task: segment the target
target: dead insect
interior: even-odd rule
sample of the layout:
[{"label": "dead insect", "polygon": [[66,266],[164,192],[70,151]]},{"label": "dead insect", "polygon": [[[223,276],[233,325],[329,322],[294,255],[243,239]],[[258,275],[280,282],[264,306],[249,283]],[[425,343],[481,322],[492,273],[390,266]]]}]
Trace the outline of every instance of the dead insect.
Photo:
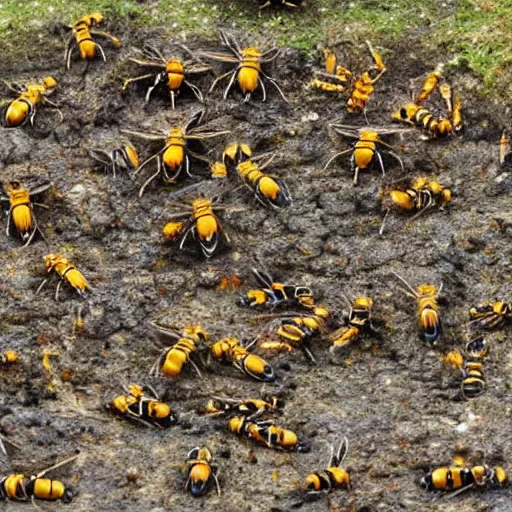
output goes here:
[{"label": "dead insect", "polygon": [[[417,211],[406,224],[408,225],[432,208],[438,206],[441,211],[446,204],[452,200],[452,191],[435,181],[424,177],[418,177],[410,186],[407,190],[391,190],[389,197],[392,204],[402,210],[409,211]],[[390,209],[388,208],[379,232],[379,234],[383,235],[386,218],[389,213]]]},{"label": "dead insect", "polygon": [[360,170],[366,170],[376,159],[382,173],[385,176],[385,170],[381,152],[384,152],[397,160],[400,165],[402,172],[405,172],[403,163],[399,156],[394,151],[393,147],[381,140],[380,136],[406,132],[409,130],[397,130],[393,129],[365,127],[361,128],[356,128],[352,126],[332,123],[329,126],[335,133],[348,138],[357,139],[352,148],[340,152],[331,157],[324,167],[326,170],[332,162],[340,156],[350,152],[352,153],[351,162],[351,167],[354,173],[353,181],[354,185],[358,184],[359,174]]},{"label": "dead insect", "polygon": [[229,431],[253,440],[259,444],[269,448],[289,451],[306,452],[310,448],[304,443],[299,442],[298,436],[295,432],[276,426],[272,420],[256,422],[251,422],[244,416],[235,416],[228,421],[228,429]]},{"label": "dead insect", "polygon": [[5,185],[4,188],[6,195],[0,194],[0,201],[9,201],[9,207],[6,231],[8,237],[11,235],[11,231],[13,227],[15,228],[24,243],[25,247],[29,245],[38,231],[44,240],[44,236],[38,225],[37,220],[34,214],[34,206],[38,206],[44,208],[48,206],[30,201],[32,197],[42,193],[51,187],[51,183],[46,181],[42,184],[31,187],[23,188],[21,181],[13,180]]},{"label": "dead insect", "polygon": [[[155,154],[146,160],[134,171],[134,177],[150,162],[155,159],[157,163],[157,171],[146,180],[139,190],[139,197],[142,197],[145,189],[156,177],[163,173],[165,183],[175,183],[179,177],[184,166],[186,174],[190,177],[193,177],[190,171],[190,157],[203,161],[210,164],[210,161],[205,157],[194,152],[187,146],[187,142],[191,140],[204,140],[231,133],[228,131],[202,131],[198,126],[201,122],[204,115],[204,109],[193,114],[184,125],[171,127],[167,134],[156,132],[142,132],[127,130],[121,132],[147,140],[164,142],[164,147]],[[170,176],[168,170],[172,172]]]},{"label": "dead insect", "polygon": [[206,448],[194,447],[187,456],[186,462],[188,470],[188,476],[185,488],[189,490],[194,497],[198,497],[204,494],[213,481],[216,485],[217,493],[220,497],[221,492],[218,480],[218,469],[217,465],[213,463],[213,457],[210,451]]},{"label": "dead insect", "polygon": [[143,386],[131,384],[123,387],[126,394],[117,396],[108,406],[110,411],[143,424],[150,427],[155,426],[166,429],[177,422],[177,416],[172,410],[170,406],[160,401],[158,396],[154,390],[149,386],[147,386],[153,397],[146,396]]},{"label": "dead insect", "polygon": [[[57,301],[59,297],[60,288],[63,282],[67,282],[72,288],[76,290],[79,295],[83,296],[86,290],[92,291],[91,287],[86,280],[81,272],[63,256],[59,254],[48,254],[45,258],[45,265],[48,272],[54,271],[60,278],[55,291],[55,300]],[[40,291],[46,285],[48,278],[45,278],[36,291],[36,296]]]},{"label": "dead insect", "polygon": [[503,301],[494,301],[470,307],[469,314],[471,319],[470,326],[473,330],[483,329],[481,330],[491,330],[503,327],[508,322],[512,320],[512,305]]},{"label": "dead insect", "polygon": [[246,160],[249,160],[252,156],[252,150],[248,144],[241,142],[231,142],[225,146],[222,156],[222,160],[223,164],[227,167],[229,166],[234,167]]},{"label": "dead insect", "polygon": [[329,336],[329,340],[332,344],[332,349],[337,350],[341,348],[345,348],[353,343],[358,339],[362,332],[367,331],[372,329],[371,318],[371,312],[373,305],[373,300],[369,297],[358,297],[354,298],[352,304],[347,297],[343,296],[349,307],[349,311],[346,325],[336,330]]},{"label": "dead insect", "polygon": [[336,489],[350,489],[350,476],[348,472],[341,467],[348,452],[348,441],[345,436],[339,444],[338,449],[334,452],[334,446],[331,444],[331,454],[327,466],[324,470],[309,474],[305,479],[305,488],[308,493],[317,493],[321,492],[328,493]]},{"label": "dead insect", "polygon": [[314,307],[315,303],[313,293],[309,287],[292,285],[276,282],[274,280],[266,268],[262,267],[262,269],[252,268],[252,271],[262,288],[250,290],[244,294],[239,294],[237,301],[237,305],[244,307],[252,307],[261,306],[272,307],[283,305],[289,306],[294,305],[298,305],[310,309]]},{"label": "dead insect", "polygon": [[197,353],[204,343],[208,340],[209,336],[207,332],[199,326],[186,326],[181,333],[173,328],[162,324],[154,320],[151,325],[161,333],[174,339],[176,343],[164,349],[153,366],[150,371],[150,375],[163,375],[168,378],[177,378],[182,372],[185,365],[190,364],[195,370],[200,377],[202,377],[200,370],[192,360],[191,356]]},{"label": "dead insect", "polygon": [[99,12],[94,12],[81,18],[71,26],[66,26],[67,30],[72,30],[72,34],[66,44],[65,56],[66,68],[68,71],[71,66],[71,59],[74,49],[78,48],[81,59],[88,60],[86,70],[87,70],[91,60],[97,56],[98,50],[104,62],[106,62],[105,54],[101,46],[93,40],[93,36],[103,37],[109,39],[116,48],[121,46],[120,40],[106,32],[97,30],[93,27],[103,22],[103,17]]},{"label": "dead insect", "polygon": [[212,416],[234,414],[246,416],[248,421],[255,419],[260,416],[269,411],[274,411],[284,406],[282,400],[276,397],[270,397],[262,399],[239,399],[241,400],[219,397],[213,397],[213,399],[209,400],[206,407],[198,409],[200,413]]},{"label": "dead insect", "polygon": [[133,145],[129,144],[124,144],[124,145],[109,152],[101,149],[90,149],[89,154],[105,172],[112,172],[114,179],[116,178],[116,174],[119,170],[123,170],[127,171],[138,168],[140,163],[139,154]]},{"label": "dead insect", "polygon": [[63,120],[63,116],[57,105],[49,100],[47,96],[53,93],[58,84],[55,79],[51,77],[46,77],[43,81],[41,85],[35,84],[26,84],[23,88],[9,83],[4,80],[0,80],[4,83],[9,90],[17,95],[17,99],[5,101],[1,103],[7,103],[7,108],[5,112],[5,123],[6,127],[18,127],[23,126],[29,119],[32,126],[33,126],[38,105],[42,105],[47,104],[52,106],[59,114],[61,122]]},{"label": "dead insect", "polygon": [[420,337],[429,343],[433,345],[440,339],[442,332],[442,326],[439,311],[438,298],[442,289],[442,284],[438,289],[435,285],[427,284],[423,284],[419,285],[417,291],[403,278],[393,271],[393,275],[405,286],[404,293],[417,301],[417,318]]},{"label": "dead insect", "polygon": [[262,70],[261,65],[274,61],[280,55],[280,50],[275,47],[263,52],[255,47],[247,47],[242,49],[237,41],[225,31],[221,30],[220,34],[223,45],[233,54],[233,56],[221,53],[205,52],[201,52],[200,55],[218,62],[237,64],[236,70],[228,72],[216,78],[212,84],[210,92],[214,89],[218,82],[230,76],[228,85],[224,92],[223,98],[227,99],[229,93],[236,79],[244,97],[244,102],[249,101],[253,93],[260,87],[262,91],[262,101],[266,101],[267,94],[262,76],[272,84],[277,89],[284,101],[289,102],[274,79],[265,74]]},{"label": "dead insect", "polygon": [[60,500],[65,503],[70,503],[73,499],[74,495],[71,489],[59,480],[55,480],[44,477],[47,473],[73,461],[79,456],[74,455],[42,471],[35,476],[28,478],[21,474],[13,474],[0,478],[0,501],[4,501],[9,500],[23,502],[38,500]]},{"label": "dead insect", "polygon": [[197,60],[189,49],[183,45],[178,45],[193,58],[185,60],[180,56],[174,56],[166,59],[156,48],[147,46],[142,50],[134,49],[141,56],[133,57],[129,57],[130,61],[147,68],[159,69],[159,71],[154,72],[126,80],[121,91],[125,91],[130,84],[142,80],[149,79],[153,79],[153,85],[148,88],[145,98],[146,105],[150,100],[152,92],[161,84],[165,82],[170,94],[171,105],[174,110],[175,106],[175,99],[185,87],[191,90],[199,102],[203,103],[204,99],[203,95],[198,87],[190,82],[188,78],[192,75],[197,74],[204,73],[210,70],[211,68]]}]

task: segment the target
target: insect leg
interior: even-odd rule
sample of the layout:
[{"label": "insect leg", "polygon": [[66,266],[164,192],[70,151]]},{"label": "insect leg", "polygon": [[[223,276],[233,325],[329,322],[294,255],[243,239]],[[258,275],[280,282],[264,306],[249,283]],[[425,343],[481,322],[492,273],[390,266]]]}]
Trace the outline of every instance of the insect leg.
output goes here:
[{"label": "insect leg", "polygon": [[161,170],[161,162],[159,157],[157,160],[157,171],[142,185],[139,191],[139,198],[141,198],[144,193],[146,187],[160,174]]},{"label": "insect leg", "polygon": [[232,75],[227,87],[226,88],[223,95],[223,99],[226,100],[230,90],[232,86],[237,75],[238,69],[234,71],[233,73],[232,71]]},{"label": "insect leg", "polygon": [[211,93],[219,81],[220,81],[232,74],[236,73],[236,71],[230,71],[216,78],[213,82],[208,92]]}]

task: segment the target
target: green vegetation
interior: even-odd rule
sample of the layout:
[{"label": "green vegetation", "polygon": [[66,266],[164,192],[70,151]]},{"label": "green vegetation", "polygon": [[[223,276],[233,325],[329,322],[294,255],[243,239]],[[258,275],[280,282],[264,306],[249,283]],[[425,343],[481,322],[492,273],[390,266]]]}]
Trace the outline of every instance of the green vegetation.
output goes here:
[{"label": "green vegetation", "polygon": [[50,38],[48,26],[57,21],[69,23],[86,13],[96,11],[129,18],[132,23],[142,26],[149,24],[163,26],[162,33],[167,37],[179,37],[198,32],[203,36],[213,36],[219,26],[236,27],[257,38],[272,36],[279,44],[290,45],[311,53],[318,43],[360,40],[369,36],[374,40],[396,38],[408,33],[418,36],[429,48],[443,47],[456,65],[464,60],[480,76],[488,89],[498,84],[501,92],[509,91],[512,73],[512,5],[510,0],[447,0],[436,2],[429,0],[304,0],[303,6],[297,9],[269,9],[259,11],[257,0],[156,0],[147,4],[131,0],[0,0],[0,45],[11,52],[25,45],[19,43],[29,38],[38,42]]}]

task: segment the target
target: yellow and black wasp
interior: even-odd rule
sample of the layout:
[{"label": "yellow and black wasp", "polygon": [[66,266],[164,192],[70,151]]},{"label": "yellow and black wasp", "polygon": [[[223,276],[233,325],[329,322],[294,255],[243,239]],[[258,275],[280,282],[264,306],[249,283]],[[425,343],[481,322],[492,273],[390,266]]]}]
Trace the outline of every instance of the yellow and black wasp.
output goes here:
[{"label": "yellow and black wasp", "polygon": [[117,414],[150,427],[154,426],[162,428],[167,428],[177,423],[177,416],[168,404],[161,402],[155,391],[150,386],[146,386],[152,394],[152,398],[146,394],[142,386],[135,384],[131,384],[123,387],[126,395],[118,395],[108,406],[110,411]]},{"label": "yellow and black wasp", "polygon": [[485,330],[491,330],[502,327],[507,322],[512,321],[512,305],[502,301],[494,301],[470,307],[469,314],[471,319],[470,323],[470,327],[474,330],[480,329]]},{"label": "yellow and black wasp", "polygon": [[217,77],[212,84],[210,92],[214,89],[218,82],[226,78],[230,77],[228,85],[224,92],[223,98],[227,99],[229,93],[235,81],[236,80],[244,96],[244,102],[249,101],[253,93],[260,87],[262,92],[262,101],[266,101],[267,94],[263,78],[271,83],[277,89],[284,101],[288,101],[281,89],[273,78],[264,73],[261,65],[273,62],[280,54],[279,48],[275,47],[263,52],[255,47],[246,47],[242,49],[237,41],[225,31],[221,30],[220,33],[222,43],[232,54],[208,52],[200,52],[200,55],[215,61],[237,65],[236,69]]},{"label": "yellow and black wasp", "polygon": [[281,179],[273,175],[263,172],[270,164],[274,160],[275,154],[266,161],[260,165],[255,162],[256,158],[239,163],[236,167],[236,171],[240,179],[254,194],[256,200],[265,207],[277,209],[287,207],[292,204],[292,200],[290,192],[286,183]]},{"label": "yellow and black wasp", "polygon": [[[322,80],[315,78],[312,83],[313,86],[323,91],[340,93],[345,91],[349,84],[351,88],[350,96],[347,101],[347,108],[348,112],[364,112],[367,104],[374,90],[374,85],[382,76],[386,72],[386,68],[379,53],[376,52],[370,42],[366,41],[368,47],[374,62],[373,66],[369,70],[362,73],[359,77],[355,79],[351,71],[337,64],[337,58],[335,53],[328,49],[324,50],[325,67],[325,71],[316,71],[316,75],[321,77]],[[375,70],[378,74],[372,76]]]},{"label": "yellow and black wasp", "polygon": [[310,309],[314,307],[315,303],[313,293],[310,287],[298,286],[283,283],[275,282],[271,275],[264,266],[262,269],[252,268],[252,271],[262,288],[249,290],[244,294],[239,294],[237,301],[237,305],[245,307],[250,307],[263,306],[272,308],[283,305],[289,306],[298,305]]},{"label": "yellow and black wasp", "polygon": [[324,334],[327,330],[327,322],[332,318],[327,308],[321,305],[312,307],[310,312],[303,314],[299,313],[295,314],[281,315],[268,323],[263,332],[250,345],[257,344],[258,347],[264,350],[291,351],[295,348],[300,348],[305,354],[311,362],[316,363],[316,360],[309,347],[313,338],[318,335]]},{"label": "yellow and black wasp", "polygon": [[476,486],[483,487],[500,488],[504,486],[507,480],[507,475],[505,471],[502,467],[498,466],[492,468],[486,465],[481,464],[472,466],[465,464],[463,461],[457,460],[451,466],[435,468],[429,472],[426,476],[421,479],[421,485],[427,490],[441,490],[453,492],[452,496],[457,495]]},{"label": "yellow and black wasp", "polygon": [[[389,198],[392,205],[401,210],[408,212],[416,212],[410,219],[407,224],[408,225],[422,215],[437,206],[441,211],[452,199],[452,191],[435,181],[424,177],[420,177],[415,179],[405,191],[394,189],[389,192]],[[388,208],[379,232],[382,236],[384,230],[385,221],[390,209]]]},{"label": "yellow and black wasp", "polygon": [[72,30],[72,34],[69,38],[66,44],[65,57],[66,69],[69,70],[71,66],[71,60],[74,49],[78,48],[79,53],[82,60],[87,60],[87,64],[86,71],[88,68],[91,60],[95,58],[99,53],[105,63],[106,61],[105,53],[102,48],[98,43],[94,41],[93,36],[97,36],[109,39],[116,48],[121,46],[120,40],[106,32],[98,30],[95,27],[103,22],[103,16],[98,11],[84,16],[78,20],[71,26],[66,26],[67,30]]},{"label": "yellow and black wasp", "polygon": [[125,91],[130,84],[142,80],[153,79],[153,85],[148,88],[145,98],[145,103],[148,104],[154,90],[161,84],[165,84],[170,94],[171,105],[174,110],[175,106],[175,100],[184,88],[190,89],[199,102],[203,103],[204,99],[203,94],[197,86],[191,83],[189,79],[191,75],[200,74],[211,70],[211,67],[206,65],[198,60],[186,46],[180,44],[179,47],[188,54],[190,58],[186,59],[182,56],[175,55],[169,58],[165,58],[159,50],[150,46],[145,46],[142,50],[136,49],[137,57],[129,57],[130,61],[147,68],[159,69],[160,71],[150,73],[126,80],[121,91]]},{"label": "yellow and black wasp", "polygon": [[159,132],[143,132],[127,130],[120,130],[124,133],[147,140],[153,141],[164,142],[164,147],[147,159],[134,171],[134,177],[149,163],[156,159],[157,165],[157,169],[155,173],[148,178],[141,187],[139,191],[139,198],[143,195],[145,188],[162,173],[163,174],[165,183],[175,183],[179,177],[184,167],[186,174],[190,177],[194,177],[190,172],[190,157],[210,164],[209,160],[205,157],[191,150],[188,146],[188,142],[193,140],[199,141],[216,137],[231,133],[228,131],[202,131],[200,127],[204,114],[205,110],[200,110],[191,116],[185,124],[171,127],[167,133]]},{"label": "yellow and black wasp", "polygon": [[463,372],[463,379],[461,383],[461,394],[463,398],[468,399],[476,398],[485,392],[486,388],[486,382],[483,367],[483,362],[486,358],[489,352],[489,347],[484,337],[480,336],[466,343],[465,352],[465,358]]},{"label": "yellow and black wasp", "polygon": [[442,290],[442,284],[438,289],[435,285],[427,284],[420,284],[416,290],[403,278],[393,271],[393,273],[406,288],[403,290],[405,294],[417,301],[417,314],[419,333],[421,338],[427,342],[434,345],[440,339],[442,332],[442,326],[439,311],[438,298]]},{"label": "yellow and black wasp", "polygon": [[219,497],[221,494],[220,486],[218,480],[218,469],[217,465],[213,463],[213,457],[210,451],[206,448],[195,447],[188,453],[186,461],[188,478],[185,487],[194,497],[198,497],[206,493],[214,481]]},{"label": "yellow and black wasp", "polygon": [[168,378],[175,379],[181,374],[185,365],[189,364],[193,367],[200,377],[202,377],[201,373],[196,364],[192,361],[191,356],[197,353],[208,340],[209,336],[207,332],[199,326],[186,326],[181,333],[173,328],[162,324],[154,320],[150,325],[159,332],[174,339],[175,343],[171,346],[164,349],[150,371],[150,375],[163,375]]},{"label": "yellow and black wasp", "polygon": [[[71,286],[80,296],[83,296],[86,291],[92,291],[91,287],[81,272],[66,258],[59,254],[48,254],[45,258],[45,264],[47,272],[54,271],[59,277],[55,293],[55,301],[59,299],[60,288],[63,282],[65,282]],[[36,296],[46,284],[49,278],[45,278],[36,291]]]},{"label": "yellow and black wasp", "polygon": [[325,469],[308,475],[305,479],[305,488],[308,493],[316,493],[321,492],[328,493],[336,489],[350,489],[350,476],[348,472],[341,467],[345,459],[348,452],[348,441],[345,436],[340,442],[336,451],[331,444],[331,453],[328,464]]},{"label": "yellow and black wasp", "polygon": [[61,481],[48,478],[44,478],[47,473],[56,469],[75,460],[79,456],[77,454],[62,461],[40,472],[35,476],[29,478],[22,474],[13,474],[0,478],[0,501],[12,500],[13,501],[25,502],[37,500],[46,500],[53,501],[60,500],[65,503],[70,503],[74,497],[73,491]]},{"label": "yellow and black wasp", "polygon": [[386,153],[395,159],[400,165],[402,172],[406,172],[402,161],[395,151],[393,147],[381,140],[381,136],[390,135],[400,133],[404,133],[408,130],[401,130],[373,127],[358,128],[348,125],[338,124],[334,123],[328,126],[333,132],[346,138],[357,139],[351,148],[340,152],[331,157],[324,167],[326,170],[334,160],[347,153],[351,152],[351,167],[354,174],[353,179],[354,186],[359,183],[359,171],[368,169],[376,160],[384,177],[385,171],[383,159],[381,153]]},{"label": "yellow and black wasp", "polygon": [[373,330],[371,319],[371,313],[373,305],[373,300],[369,297],[355,297],[351,303],[346,296],[343,296],[349,307],[346,325],[337,329],[329,335],[329,340],[332,345],[331,349],[337,350],[345,348],[354,343],[365,330]]},{"label": "yellow and black wasp", "polygon": [[6,195],[0,194],[0,201],[9,202],[9,210],[7,214],[7,221],[6,234],[11,237],[14,228],[24,243],[25,248],[31,243],[38,232],[44,241],[44,236],[38,225],[36,217],[34,213],[34,206],[49,208],[41,203],[32,202],[32,197],[40,194],[51,188],[51,183],[46,180],[33,186],[24,187],[20,181],[13,180],[4,185]]},{"label": "yellow and black wasp", "polygon": [[57,81],[51,77],[46,77],[41,84],[27,84],[22,87],[9,83],[4,80],[0,80],[11,92],[18,96],[13,100],[2,101],[1,103],[7,103],[7,107],[5,111],[5,124],[7,128],[23,126],[28,120],[33,127],[33,125],[38,106],[47,104],[53,107],[58,113],[62,122],[63,116],[57,105],[47,98],[54,92],[57,86]]},{"label": "yellow and black wasp", "polygon": [[272,420],[256,422],[249,421],[245,416],[235,416],[228,421],[228,429],[229,431],[238,435],[246,437],[268,448],[282,450],[290,451],[307,452],[309,449],[308,444],[299,442],[299,438],[295,432],[276,426]]},{"label": "yellow and black wasp", "polygon": [[249,422],[269,411],[276,411],[284,406],[283,401],[277,397],[272,396],[261,399],[234,399],[219,397],[214,397],[208,401],[206,407],[198,409],[200,413],[210,416],[238,414],[245,416]]},{"label": "yellow and black wasp", "polygon": [[105,172],[111,172],[115,180],[116,175],[119,170],[123,170],[128,171],[138,169],[140,162],[139,154],[133,145],[127,143],[120,147],[114,149],[109,152],[101,149],[90,149],[89,154]]},{"label": "yellow and black wasp", "polygon": [[257,355],[252,353],[235,337],[224,338],[214,343],[210,347],[210,357],[222,363],[232,365],[244,374],[256,380],[264,382],[273,382],[276,378],[273,368],[263,359]]},{"label": "yellow and black wasp", "polygon": [[[180,203],[176,205],[181,211],[178,213],[168,215],[167,219],[177,219],[185,217],[189,217],[187,221],[171,222],[166,224],[163,230],[163,234],[165,239],[172,242],[178,240],[178,248],[183,251],[189,237],[192,238],[204,257],[210,259],[222,245],[230,247],[230,239],[227,233],[225,232],[219,219],[214,211],[226,209],[226,207],[214,205],[219,198],[209,199],[200,194],[188,204]],[[175,198],[202,184],[201,183],[180,189],[177,193],[170,194],[169,198]]]},{"label": "yellow and black wasp", "polygon": [[[453,95],[451,86],[447,82],[441,83],[443,65],[439,65],[433,72],[428,75],[424,82],[421,90],[414,102],[409,102],[404,104],[392,114],[392,120],[400,122],[404,122],[421,129],[432,137],[448,136],[458,132],[463,128],[462,112],[462,103],[459,95]],[[432,94],[437,88],[446,105],[448,111],[447,116],[441,116],[437,117],[427,108],[423,104]]]}]

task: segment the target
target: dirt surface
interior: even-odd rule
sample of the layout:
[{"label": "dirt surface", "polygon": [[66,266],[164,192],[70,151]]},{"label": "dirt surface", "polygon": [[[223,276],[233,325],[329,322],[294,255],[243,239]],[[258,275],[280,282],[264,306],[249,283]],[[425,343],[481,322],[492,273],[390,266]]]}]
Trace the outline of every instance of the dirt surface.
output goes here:
[{"label": "dirt surface", "polygon": [[[43,175],[54,184],[43,200],[51,209],[36,211],[49,247],[40,239],[27,248],[2,232],[0,307],[1,349],[12,348],[21,354],[20,364],[0,368],[0,431],[24,446],[0,460],[0,474],[37,471],[80,448],[79,460],[56,474],[75,488],[74,511],[146,511],[215,509],[225,511],[447,511],[510,511],[512,490],[474,490],[452,500],[422,490],[417,482],[431,467],[450,464],[457,446],[466,448],[478,461],[510,468],[512,358],[504,330],[490,335],[491,356],[486,363],[487,393],[470,403],[459,398],[460,377],[442,368],[441,354],[466,342],[467,309],[473,304],[506,294],[512,268],[510,195],[512,183],[511,167],[499,167],[497,142],[505,125],[499,112],[472,93],[477,79],[464,68],[454,69],[447,77],[464,100],[465,133],[443,141],[423,141],[416,132],[394,141],[406,166],[406,176],[391,159],[384,180],[376,169],[362,174],[360,186],[354,189],[348,156],[324,172],[321,167],[334,152],[345,148],[344,141],[333,143],[325,127],[334,118],[362,127],[365,118],[345,114],[344,99],[307,88],[315,62],[287,48],[270,70],[290,99],[287,106],[270,85],[267,104],[255,99],[245,105],[238,90],[222,102],[222,83],[205,101],[208,127],[233,130],[233,135],[206,146],[214,151],[232,139],[247,141],[257,153],[276,149],[279,155],[271,170],[290,185],[294,206],[279,212],[267,211],[238,191],[225,201],[230,206],[246,205],[246,210],[219,213],[233,246],[210,261],[162,243],[161,232],[170,210],[169,188],[157,180],[139,200],[137,183],[121,172],[116,180],[95,170],[87,152],[90,147],[114,148],[122,138],[119,129],[164,130],[199,107],[192,97],[179,98],[176,111],[171,111],[166,94],[157,95],[146,110],[143,106],[144,84],[120,95],[121,80],[141,70],[124,62],[130,48],[114,51],[106,42],[107,64],[95,61],[83,77],[84,63],[74,62],[69,73],[63,73],[62,45],[51,42],[46,61],[22,60],[16,70],[0,68],[0,75],[22,84],[52,74],[61,85],[52,99],[61,106],[65,121],[55,126],[55,113],[42,108],[33,127],[0,131],[0,180]],[[340,294],[372,296],[380,339],[364,338],[346,354],[332,361],[327,340],[317,337],[311,347],[319,364],[309,364],[300,350],[267,357],[279,375],[275,384],[263,387],[229,367],[214,366],[203,381],[189,368],[175,382],[147,376],[166,341],[153,333],[148,321],[157,317],[178,326],[199,322],[215,338],[231,335],[249,339],[260,333],[264,323],[250,320],[254,313],[236,307],[236,293],[218,289],[222,276],[240,276],[243,290],[255,285],[250,269],[258,256],[279,280],[311,286],[321,303],[340,316],[345,306]],[[277,421],[311,442],[310,453],[286,454],[258,447],[225,431],[225,421],[199,417],[194,412],[212,396],[257,397],[263,392],[283,395],[287,404]],[[388,72],[378,84],[367,113],[371,125],[389,124],[390,112],[442,59],[442,55],[424,53],[410,38],[389,48],[383,43]],[[421,174],[432,177],[453,190],[453,203],[443,211],[433,210],[406,229],[407,216],[390,214],[384,236],[377,235],[383,215],[379,192],[389,185],[406,183]],[[165,431],[149,430],[111,416],[103,407],[129,382],[151,383],[180,415],[180,424]],[[441,346],[431,349],[417,338],[414,302],[399,291],[393,270],[413,283],[444,283],[441,301],[444,334]],[[309,499],[298,488],[307,473],[324,468],[328,458],[328,444],[345,434],[351,448],[344,465],[352,477],[353,489]],[[209,445],[220,467],[221,498],[212,492],[197,501],[184,491],[180,468],[189,450],[197,445]],[[95,292],[82,301],[65,286],[59,302],[52,300],[55,281],[36,296],[34,292],[45,275],[43,256],[51,252],[64,252],[92,283]],[[138,32],[116,24],[106,28],[134,44],[153,43],[166,55],[172,48],[154,33]],[[364,45],[340,45],[336,48],[349,69],[362,70],[370,63]],[[51,351],[52,378],[46,374],[40,362],[44,350]],[[217,41],[188,40],[191,49],[218,47]],[[156,145],[131,139],[147,158]],[[83,306],[84,327],[76,328],[77,307]],[[196,82],[205,91],[212,78],[211,74]],[[11,502],[4,510],[20,510],[25,506]],[[126,476],[134,470],[140,475],[134,484]],[[65,505],[41,505],[50,511]]]}]

